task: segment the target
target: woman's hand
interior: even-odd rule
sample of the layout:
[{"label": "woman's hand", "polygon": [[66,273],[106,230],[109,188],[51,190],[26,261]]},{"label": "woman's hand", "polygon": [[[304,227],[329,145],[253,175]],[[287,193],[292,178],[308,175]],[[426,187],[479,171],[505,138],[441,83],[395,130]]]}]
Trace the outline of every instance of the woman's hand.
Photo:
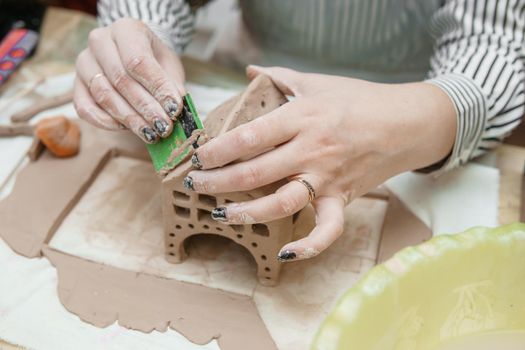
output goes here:
[{"label": "woman's hand", "polygon": [[110,26],[93,30],[89,36],[89,46],[77,57],[76,68],[77,73],[74,92],[74,104],[79,116],[94,125],[109,130],[128,128],[148,143],[158,142],[159,137],[166,137],[172,132],[173,122],[182,110],[182,97],[185,93],[184,86],[184,71],[180,61],[174,52],[159,40],[142,21],[128,18],[124,18],[117,21]]},{"label": "woman's hand", "polygon": [[[190,171],[184,182],[186,186],[202,193],[221,193],[250,190],[285,178],[300,177],[314,188],[316,195],[313,205],[317,213],[315,229],[307,237],[285,245],[278,256],[282,260],[302,259],[317,255],[337,239],[343,231],[343,207],[353,199],[366,193],[396,174],[430,165],[445,158],[453,147],[456,131],[456,114],[451,100],[439,87],[425,83],[387,85],[334,76],[300,73],[289,69],[248,67],[248,76],[252,78],[259,74],[267,74],[285,94],[295,96],[294,100],[265,115],[215,138],[199,148],[191,160],[198,170]],[[298,181],[290,181],[273,194],[247,202],[230,204],[214,210],[212,215],[215,219],[232,224],[246,224],[269,221],[291,215],[306,206],[309,200],[308,186]],[[230,164],[242,157],[243,161]]]}]

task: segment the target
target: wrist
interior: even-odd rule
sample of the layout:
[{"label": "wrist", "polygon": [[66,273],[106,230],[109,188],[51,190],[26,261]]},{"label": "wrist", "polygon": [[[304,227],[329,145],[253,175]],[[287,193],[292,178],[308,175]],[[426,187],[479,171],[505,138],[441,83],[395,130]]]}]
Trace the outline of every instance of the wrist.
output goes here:
[{"label": "wrist", "polygon": [[425,168],[437,164],[443,163],[451,153],[455,142],[457,125],[457,116],[453,102],[441,88],[432,84],[421,82],[396,85],[392,85],[397,90],[392,99],[394,106],[394,116],[400,119],[397,127],[400,131],[395,137],[398,147],[398,151],[394,159],[400,172]]}]

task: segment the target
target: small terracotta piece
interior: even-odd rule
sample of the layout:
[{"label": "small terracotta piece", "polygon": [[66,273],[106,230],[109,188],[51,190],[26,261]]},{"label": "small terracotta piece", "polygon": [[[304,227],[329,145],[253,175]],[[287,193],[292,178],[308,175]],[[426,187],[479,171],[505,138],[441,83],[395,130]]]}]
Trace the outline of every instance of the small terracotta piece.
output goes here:
[{"label": "small terracotta piece", "polygon": [[44,119],[38,122],[35,128],[35,136],[42,141],[42,142],[50,152],[59,157],[67,157],[72,156],[78,153],[80,144],[80,129],[74,122],[63,116],[58,116],[50,118]]},{"label": "small terracotta piece", "polygon": [[[163,212],[166,252],[166,258],[170,263],[181,263],[186,256],[184,242],[188,237],[198,234],[210,234],[224,236],[245,247],[251,254],[257,263],[258,269],[257,273],[260,283],[266,285],[277,285],[282,263],[277,260],[277,255],[282,246],[291,241],[294,227],[298,214],[263,224],[231,225],[224,225],[210,218],[212,209],[230,202],[240,202],[259,198],[275,192],[284,182],[275,183],[252,191],[223,194],[214,196],[199,194],[184,188],[183,179],[192,168],[191,161],[188,160],[181,164],[165,177],[162,183]],[[275,86],[269,77],[259,75],[242,94],[227,101],[208,114],[204,126],[209,137],[215,137],[237,126],[270,112],[287,102],[286,98]]]}]

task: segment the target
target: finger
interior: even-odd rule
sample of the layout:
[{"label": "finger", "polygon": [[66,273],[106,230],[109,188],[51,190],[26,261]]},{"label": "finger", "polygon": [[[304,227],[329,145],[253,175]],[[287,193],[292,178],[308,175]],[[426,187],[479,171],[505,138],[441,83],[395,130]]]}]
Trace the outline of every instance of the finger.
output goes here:
[{"label": "finger", "polygon": [[257,188],[298,173],[297,168],[298,164],[292,161],[297,155],[297,148],[290,144],[285,144],[271,151],[249,160],[237,163],[217,169],[202,171],[197,170],[189,172],[184,179],[183,183],[186,188],[192,190],[202,193],[222,193],[251,190]]},{"label": "finger", "polygon": [[277,87],[285,94],[298,97],[301,96],[302,89],[301,88],[303,79],[306,74],[291,69],[280,67],[264,67],[253,65],[249,65],[246,70],[247,77],[252,80],[257,76],[261,74],[269,76]]},{"label": "finger", "polygon": [[[309,191],[304,185],[297,181],[291,181],[280,188],[276,193],[250,201],[239,203],[234,203],[228,204],[223,207],[215,208],[212,212],[213,219],[231,224],[249,224],[267,222],[290,216],[302,209],[309,203],[310,196]],[[320,183],[315,176],[304,174],[299,177],[307,181],[316,189],[320,188]]]},{"label": "finger", "polygon": [[153,48],[154,54],[158,62],[167,75],[171,80],[179,92],[180,96],[184,96],[186,94],[186,90],[184,86],[185,76],[184,69],[182,64],[179,58],[175,52],[162,43],[160,39],[153,35]]},{"label": "finger", "polygon": [[343,232],[344,226],[344,216],[343,212],[344,206],[342,199],[333,197],[320,197],[313,202],[317,215],[316,226],[308,236],[299,240],[285,245],[278,254],[279,261],[288,261],[306,259],[316,256],[332,244],[336,239],[340,237]]},{"label": "finger", "polygon": [[[174,119],[181,113],[183,105],[181,95],[176,87],[157,61],[152,50],[152,39],[153,35],[146,25],[140,22],[129,19],[123,19],[115,22],[115,28],[112,32],[113,39],[116,44],[121,59],[127,72],[147,90],[160,104],[171,118]],[[132,25],[129,25],[128,21],[132,21]]]},{"label": "finger", "polygon": [[288,103],[273,111],[250,122],[239,126],[225,133],[220,135],[199,147],[192,157],[192,163],[195,168],[200,169],[210,169],[223,166],[234,161],[244,157],[260,153],[273,147],[288,141],[298,134],[298,124],[293,122],[286,116],[294,114],[294,103]]},{"label": "finger", "polygon": [[169,117],[160,105],[147,90],[130,76],[129,76],[120,60],[117,48],[110,36],[109,28],[99,28],[92,31],[89,36],[89,43],[90,51],[94,56],[97,62],[112,85],[126,100],[155,130],[161,137],[167,137],[171,133],[173,125]]},{"label": "finger", "polygon": [[114,119],[127,127],[147,143],[154,143],[158,141],[159,137],[157,133],[136,112],[114,89],[105,76],[101,74],[102,70],[92,55],[89,50],[84,50],[79,56],[77,60],[77,68],[78,76],[88,88],[90,94],[99,107],[103,109]]},{"label": "finger", "polygon": [[122,124],[119,123],[97,105],[90,95],[85,85],[77,78],[75,78],[74,89],[74,106],[80,118],[85,120],[93,125],[106,130],[121,130],[125,128]]}]

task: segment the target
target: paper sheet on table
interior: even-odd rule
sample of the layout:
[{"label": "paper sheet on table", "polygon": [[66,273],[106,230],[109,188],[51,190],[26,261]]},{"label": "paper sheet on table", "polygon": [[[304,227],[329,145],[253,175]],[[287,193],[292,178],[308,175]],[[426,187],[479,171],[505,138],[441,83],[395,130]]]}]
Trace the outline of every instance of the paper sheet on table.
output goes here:
[{"label": "paper sheet on table", "polygon": [[499,169],[473,163],[469,163],[468,165],[437,177],[414,173],[407,173],[399,175],[387,181],[387,185],[414,214],[430,227],[435,235],[460,232],[475,226],[484,226],[493,227],[498,225],[499,181]]}]

